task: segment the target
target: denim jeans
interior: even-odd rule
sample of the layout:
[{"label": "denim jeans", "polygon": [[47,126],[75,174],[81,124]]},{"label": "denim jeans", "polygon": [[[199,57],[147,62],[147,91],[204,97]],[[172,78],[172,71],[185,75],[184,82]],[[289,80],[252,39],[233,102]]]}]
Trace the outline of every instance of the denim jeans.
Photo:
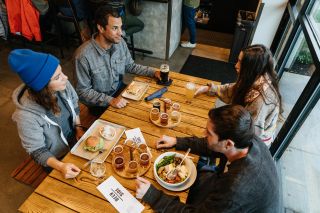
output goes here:
[{"label": "denim jeans", "polygon": [[196,9],[194,8],[183,5],[183,9],[182,13],[183,13],[182,29],[182,33],[184,32],[185,28],[188,28],[190,39],[190,43],[194,44],[196,41],[196,28],[195,17]]}]

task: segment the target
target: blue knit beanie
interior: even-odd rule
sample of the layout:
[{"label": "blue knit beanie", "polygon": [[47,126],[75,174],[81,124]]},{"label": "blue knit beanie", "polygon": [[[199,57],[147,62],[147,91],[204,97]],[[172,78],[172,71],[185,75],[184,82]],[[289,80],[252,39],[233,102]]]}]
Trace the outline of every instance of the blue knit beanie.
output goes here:
[{"label": "blue knit beanie", "polygon": [[39,91],[45,87],[48,83],[53,75],[59,64],[59,60],[57,58],[50,54],[41,53],[33,51],[28,49],[17,49],[12,51],[11,51],[8,57],[8,61],[11,69],[19,75],[23,82],[34,90]]}]

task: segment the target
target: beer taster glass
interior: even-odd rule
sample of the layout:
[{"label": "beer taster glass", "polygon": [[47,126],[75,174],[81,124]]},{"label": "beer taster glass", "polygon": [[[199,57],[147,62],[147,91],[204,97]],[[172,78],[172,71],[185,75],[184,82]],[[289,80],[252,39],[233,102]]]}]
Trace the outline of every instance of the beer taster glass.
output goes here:
[{"label": "beer taster glass", "polygon": [[186,94],[187,103],[191,103],[191,100],[194,96],[195,91],[196,87],[196,85],[194,83],[190,82],[189,81],[186,85],[186,91],[185,96]]},{"label": "beer taster glass", "polygon": [[167,83],[169,80],[169,65],[167,64],[161,64],[160,69],[160,74],[161,82],[163,83]]},{"label": "beer taster glass", "polygon": [[90,167],[90,172],[92,176],[100,178],[100,177],[104,176],[104,175],[106,171],[106,167],[104,161],[103,163],[91,162]]}]

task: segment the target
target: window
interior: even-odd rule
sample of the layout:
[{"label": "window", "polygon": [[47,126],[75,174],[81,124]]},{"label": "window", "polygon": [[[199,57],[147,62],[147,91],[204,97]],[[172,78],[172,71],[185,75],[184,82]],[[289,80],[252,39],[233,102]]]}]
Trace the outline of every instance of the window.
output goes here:
[{"label": "window", "polygon": [[[284,110],[283,115],[284,119],[286,119],[299,97],[303,90],[307,84],[311,76],[315,70],[315,67],[306,41],[304,35],[300,29],[297,34],[297,38],[293,44],[292,43],[291,53],[287,56],[288,58],[284,68],[285,71],[279,82],[280,90],[281,95],[282,93],[283,109]],[[281,122],[278,128],[282,126]]]},{"label": "window", "polygon": [[319,154],[320,150],[318,134],[319,130],[317,125],[320,112],[320,102],[319,100],[311,112],[304,124],[295,136],[290,144],[277,164],[279,174],[281,178],[283,198],[283,206],[285,210],[284,212],[319,212],[320,194],[320,183],[319,179],[320,175],[320,156]]},{"label": "window", "polygon": [[315,1],[308,13],[307,15],[312,25],[314,30],[315,30],[318,40],[320,40],[320,3],[319,1]]}]

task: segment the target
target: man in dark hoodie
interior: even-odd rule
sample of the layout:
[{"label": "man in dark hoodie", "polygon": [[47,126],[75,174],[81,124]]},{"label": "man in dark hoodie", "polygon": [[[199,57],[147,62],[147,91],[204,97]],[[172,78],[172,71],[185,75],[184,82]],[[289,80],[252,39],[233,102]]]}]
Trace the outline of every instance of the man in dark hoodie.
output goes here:
[{"label": "man in dark hoodie", "polygon": [[237,105],[229,105],[210,110],[206,129],[205,138],[176,138],[165,136],[159,139],[157,148],[167,148],[175,146],[177,150],[185,150],[190,147],[192,152],[204,156],[214,156],[222,153],[224,158],[222,168],[219,173],[207,172],[198,173],[198,177],[195,183],[190,190],[187,204],[181,203],[177,197],[171,196],[166,194],[152,186],[149,181],[143,178],[137,178],[137,186],[136,197],[141,199],[147,203],[157,212],[199,212],[203,213],[208,212],[245,212],[274,213],[279,212],[279,181],[274,163],[267,147],[254,135],[253,122],[249,112],[241,106]]}]

